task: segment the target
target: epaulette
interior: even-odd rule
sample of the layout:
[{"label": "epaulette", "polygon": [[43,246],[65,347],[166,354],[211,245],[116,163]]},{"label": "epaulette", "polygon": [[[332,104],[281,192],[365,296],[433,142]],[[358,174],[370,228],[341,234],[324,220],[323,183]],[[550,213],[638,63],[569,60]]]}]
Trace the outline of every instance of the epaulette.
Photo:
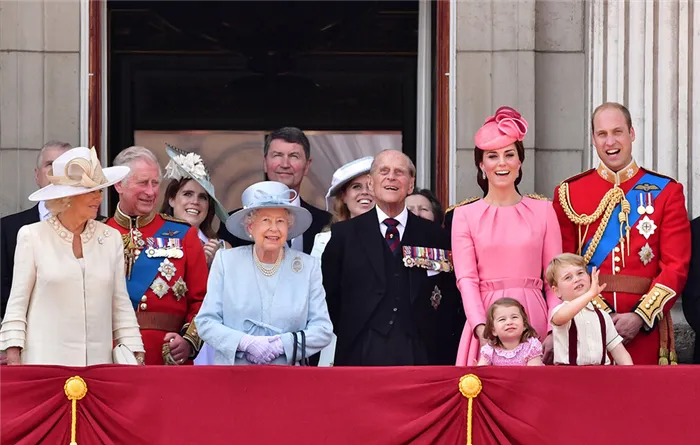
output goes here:
[{"label": "epaulette", "polygon": [[477,197],[471,197],[457,204],[451,206],[446,209],[445,212],[446,214],[451,211],[458,207],[465,205],[470,204],[479,200],[481,198]]},{"label": "epaulette", "polygon": [[160,215],[164,220],[168,221],[182,224],[188,226],[192,226],[187,222],[185,221],[170,215],[164,213],[160,213]]},{"label": "epaulette", "polygon": [[568,183],[592,173],[596,171],[593,168],[575,175],[561,181],[561,183]]},{"label": "epaulette", "polygon": [[550,199],[543,195],[534,193],[525,194],[526,197],[537,200],[550,201]]},{"label": "epaulette", "polygon": [[642,167],[643,170],[654,175],[667,179],[668,179],[674,183],[678,181],[676,179],[671,177],[657,172],[652,170],[650,170],[644,167]]}]

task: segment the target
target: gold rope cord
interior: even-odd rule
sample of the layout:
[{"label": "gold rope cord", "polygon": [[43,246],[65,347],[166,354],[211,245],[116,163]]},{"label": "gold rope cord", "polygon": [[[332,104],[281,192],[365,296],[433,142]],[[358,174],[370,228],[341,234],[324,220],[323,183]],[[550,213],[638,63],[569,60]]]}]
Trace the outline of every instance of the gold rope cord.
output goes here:
[{"label": "gold rope cord", "polygon": [[77,419],[77,401],[83,399],[88,391],[86,383],[80,376],[73,376],[66,380],[64,387],[64,393],[71,402],[72,407],[71,418],[71,440],[70,445],[77,445],[76,439]]},{"label": "gold rope cord", "polygon": [[472,445],[472,429],[473,407],[473,399],[479,395],[483,387],[479,378],[473,374],[469,374],[461,377],[459,383],[459,389],[464,397],[468,398],[467,423],[467,430],[466,445]]},{"label": "gold rope cord", "polygon": [[[598,220],[602,216],[601,221],[584,255],[585,263],[589,263],[600,241],[615,208],[619,203],[623,203],[619,218],[621,223],[621,235],[620,240],[624,245],[624,238],[622,232],[624,223],[627,223],[626,232],[629,233],[629,228],[627,215],[630,213],[630,204],[625,200],[625,195],[621,188],[615,186],[606,193],[600,202],[592,215],[579,214],[574,211],[570,201],[569,190],[568,183],[561,183],[559,190],[559,202],[568,219],[579,226],[583,225],[587,226],[586,233],[590,224]],[[579,239],[579,249],[581,249],[583,244],[583,240]]]}]

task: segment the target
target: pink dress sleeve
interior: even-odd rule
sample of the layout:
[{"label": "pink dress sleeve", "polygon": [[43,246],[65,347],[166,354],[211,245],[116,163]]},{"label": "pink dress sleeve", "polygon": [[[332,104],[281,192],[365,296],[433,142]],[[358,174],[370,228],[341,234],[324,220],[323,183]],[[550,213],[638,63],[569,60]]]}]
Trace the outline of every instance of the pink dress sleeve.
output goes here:
[{"label": "pink dress sleeve", "polygon": [[479,289],[479,280],[475,247],[469,226],[465,207],[461,207],[454,210],[455,214],[452,227],[452,253],[457,285],[460,291],[467,320],[472,329],[481,324],[485,324],[486,319],[484,306]]},{"label": "pink dress sleeve", "polygon": [[[546,225],[544,239],[542,263],[544,272],[554,257],[562,253],[562,238],[559,223],[555,211],[551,202],[547,201]],[[551,289],[547,283],[544,284],[548,310],[548,320],[551,320],[552,309],[562,302]],[[551,332],[551,324],[549,324],[548,332]]]},{"label": "pink dress sleeve", "polygon": [[525,364],[532,359],[543,356],[543,348],[541,342],[536,338],[530,338],[528,341],[529,345],[529,349],[525,355],[524,360]]},{"label": "pink dress sleeve", "polygon": [[493,363],[493,355],[494,351],[492,346],[488,344],[485,345],[480,348],[480,356],[486,359],[488,365],[492,365]]}]

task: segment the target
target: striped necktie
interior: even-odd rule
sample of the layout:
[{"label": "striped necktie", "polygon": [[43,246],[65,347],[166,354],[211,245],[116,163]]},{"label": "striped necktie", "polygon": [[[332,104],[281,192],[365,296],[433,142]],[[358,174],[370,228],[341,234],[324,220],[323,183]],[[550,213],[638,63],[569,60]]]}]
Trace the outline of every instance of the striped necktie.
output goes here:
[{"label": "striped necktie", "polygon": [[399,247],[400,243],[400,235],[398,230],[398,226],[399,222],[393,218],[387,218],[382,222],[387,226],[387,230],[385,235],[385,239],[391,251],[395,254]]}]

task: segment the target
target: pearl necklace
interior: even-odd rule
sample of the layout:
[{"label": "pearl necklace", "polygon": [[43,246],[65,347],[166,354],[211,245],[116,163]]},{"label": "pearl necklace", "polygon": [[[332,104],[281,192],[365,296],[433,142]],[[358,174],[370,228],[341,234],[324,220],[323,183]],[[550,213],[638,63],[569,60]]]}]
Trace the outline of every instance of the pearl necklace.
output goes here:
[{"label": "pearl necklace", "polygon": [[265,264],[261,262],[254,247],[253,248],[253,254],[255,263],[257,267],[264,276],[269,277],[273,276],[276,273],[280,266],[281,262],[283,258],[284,249],[281,247],[276,262],[270,267],[266,266]]}]

